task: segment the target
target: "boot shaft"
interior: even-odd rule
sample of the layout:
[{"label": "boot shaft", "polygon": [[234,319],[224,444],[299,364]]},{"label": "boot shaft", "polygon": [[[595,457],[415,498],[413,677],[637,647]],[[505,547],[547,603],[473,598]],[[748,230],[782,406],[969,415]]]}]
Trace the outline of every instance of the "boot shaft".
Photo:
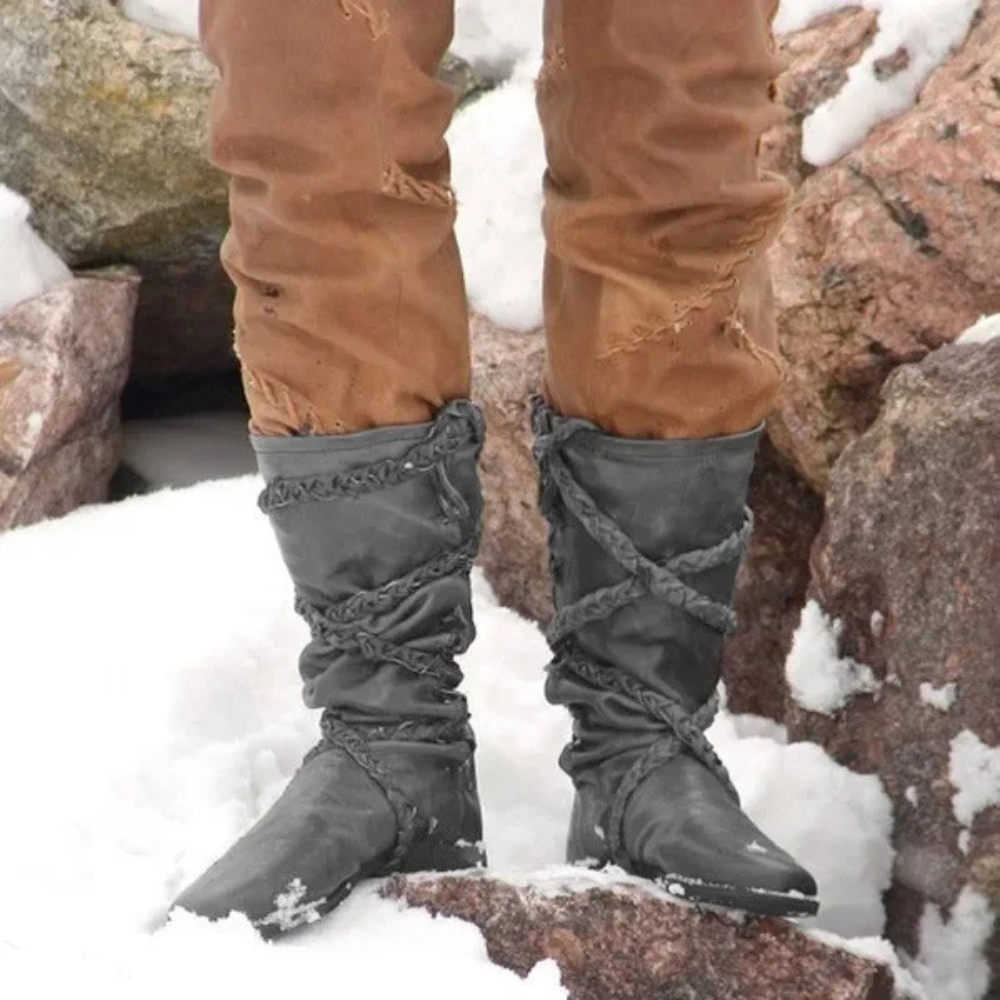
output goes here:
[{"label": "boot shaft", "polygon": [[[596,763],[654,743],[670,725],[682,725],[707,756],[711,753],[697,731],[709,721],[720,675],[722,643],[735,622],[730,606],[740,559],[753,524],[745,502],[760,430],[709,440],[630,440],[613,437],[585,421],[563,418],[539,404],[534,421],[542,476],[541,503],[551,527],[550,543],[557,614],[548,633],[555,655],[546,688],[551,702],[568,705],[575,719],[574,741],[562,761],[574,776]],[[646,703],[651,697],[660,707],[653,712]]]},{"label": "boot shaft", "polygon": [[290,438],[254,437],[254,444],[267,486],[261,497],[295,587],[297,609],[311,627],[312,639],[299,660],[306,704],[325,709],[342,724],[383,732],[400,726],[439,725],[453,733],[464,728],[468,709],[456,689],[462,677],[453,657],[466,650],[474,637],[469,576],[479,541],[482,501],[476,465],[485,432],[481,415],[471,403],[456,402],[443,409],[434,423],[381,429],[349,435]]}]

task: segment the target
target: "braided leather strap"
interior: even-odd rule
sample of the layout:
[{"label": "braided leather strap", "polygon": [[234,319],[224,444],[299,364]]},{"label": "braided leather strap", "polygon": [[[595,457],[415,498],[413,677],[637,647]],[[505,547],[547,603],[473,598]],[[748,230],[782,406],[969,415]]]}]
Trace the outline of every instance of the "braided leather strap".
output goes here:
[{"label": "braided leather strap", "polygon": [[[297,478],[278,478],[267,484],[258,501],[260,509],[266,514],[293,504],[360,496],[382,490],[428,473],[436,473],[448,458],[473,441],[481,441],[484,433],[483,416],[476,406],[465,401],[455,401],[441,410],[427,437],[399,458],[387,459],[343,473]],[[454,491],[446,491],[445,502],[455,502]]]},{"label": "braided leather strap", "polygon": [[[306,620],[314,639],[321,639],[342,651],[355,650],[371,663],[394,663],[417,675],[433,679],[450,691],[458,684],[462,673],[452,658],[466,650],[472,634],[456,608],[454,640],[433,654],[403,643],[390,642],[378,634],[376,619],[393,611],[429,583],[454,575],[469,576],[478,547],[480,526],[475,520],[467,537],[451,549],[372,590],[360,590],[340,602],[322,605],[309,601],[302,593],[296,595],[295,610]],[[258,502],[265,514],[297,504],[353,498],[391,487],[418,476],[433,476],[444,518],[459,521],[469,518],[468,506],[445,474],[444,463],[461,449],[484,438],[484,421],[479,409],[467,401],[457,401],[443,408],[424,439],[420,440],[400,458],[384,460],[343,473],[296,479],[276,479],[268,483]],[[472,741],[471,730],[465,721],[405,721],[396,725],[361,725],[345,722],[334,708],[327,708],[322,715],[322,739],[306,757],[306,762],[323,753],[338,750],[348,755],[382,790],[396,816],[399,833],[390,866],[395,868],[408,854],[422,822],[418,810],[395,783],[389,770],[376,759],[370,745],[375,742],[398,741],[443,744]]]},{"label": "braided leather strap", "polygon": [[572,673],[594,687],[613,692],[632,703],[636,712],[662,723],[663,732],[624,776],[612,802],[607,833],[612,862],[624,865],[623,822],[628,801],[641,783],[657,766],[684,751],[692,755],[716,775],[728,793],[738,802],[738,795],[726,769],[704,733],[714,720],[718,705],[714,695],[692,714],[675,698],[648,688],[623,671],[595,662],[581,652],[573,634],[586,624],[602,620],[642,597],[650,594],[725,635],[736,626],[733,609],[701,593],[684,581],[683,576],[717,568],[740,558],[753,532],[752,514],[747,507],[741,527],[714,546],[676,555],[659,564],[643,555],[625,532],[597,506],[594,500],[573,475],[561,450],[575,435],[601,432],[586,420],[559,417],[539,398],[534,404],[535,454],[541,468],[541,507],[550,524],[550,553],[557,559],[557,508],[560,504],[575,517],[593,540],[629,574],[624,581],[586,594],[577,601],[558,610],[546,633],[555,655],[550,669]]}]

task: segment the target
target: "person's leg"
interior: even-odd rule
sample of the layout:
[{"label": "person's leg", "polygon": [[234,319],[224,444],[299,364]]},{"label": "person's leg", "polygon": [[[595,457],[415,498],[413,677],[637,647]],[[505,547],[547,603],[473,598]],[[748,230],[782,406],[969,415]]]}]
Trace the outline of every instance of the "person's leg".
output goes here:
[{"label": "person's leg", "polygon": [[202,0],[200,17],[202,48],[221,73],[210,106],[209,159],[230,176],[231,225],[221,257],[237,288],[235,338],[255,430],[261,434],[340,433],[430,420],[446,401],[468,396],[470,379],[466,296],[454,231],[455,201],[449,185],[449,159],[444,137],[454,106],[454,93],[434,76],[453,33],[453,0],[299,0],[278,10],[272,0]]},{"label": "person's leg", "polygon": [[444,136],[454,99],[434,76],[452,33],[452,0],[299,0],[278,9],[272,0],[202,0],[203,46],[222,72],[211,113],[211,158],[232,176],[232,226],[222,256],[238,287],[236,336],[252,415],[253,442],[266,486],[260,505],[271,519],[312,637],[299,662],[307,706],[323,709],[323,736],[278,800],[248,833],[178,898],[177,906],[214,919],[241,911],[268,937],[313,921],[337,904],[360,879],[399,870],[460,868],[484,862],[467,703],[457,690],[462,675],[454,659],[473,639],[469,574],[479,536],[482,503],[476,467],[484,430],[481,415],[468,400],[469,364],[464,291],[452,227],[454,213]]},{"label": "person's leg", "polygon": [[787,184],[757,172],[759,135],[780,116],[771,99],[771,80],[780,68],[769,27],[775,0],[547,0],[545,57],[538,97],[548,154],[545,223],[548,245],[545,292],[548,357],[546,396],[535,417],[544,510],[552,525],[552,561],[557,614],[548,634],[555,654],[546,689],[550,701],[569,706],[575,735],[560,761],[577,786],[568,847],[570,859],[611,861],[691,899],[780,914],[815,912],[815,882],[743,814],[726,771],[702,733],[712,717],[737,567],[752,524],[744,503],[761,425],[781,383],[763,252],[782,220]]},{"label": "person's leg", "polygon": [[761,132],[781,118],[768,90],[781,64],[773,48],[769,17],[776,0],[630,0],[595,0],[586,4],[548,0],[545,19],[546,53],[537,93],[547,150],[545,317],[549,351],[546,395],[561,414],[591,419],[612,433],[630,437],[681,438],[731,434],[757,426],[771,408],[781,381],[764,252],[782,222],[789,193],[786,181],[758,173],[757,146]]}]

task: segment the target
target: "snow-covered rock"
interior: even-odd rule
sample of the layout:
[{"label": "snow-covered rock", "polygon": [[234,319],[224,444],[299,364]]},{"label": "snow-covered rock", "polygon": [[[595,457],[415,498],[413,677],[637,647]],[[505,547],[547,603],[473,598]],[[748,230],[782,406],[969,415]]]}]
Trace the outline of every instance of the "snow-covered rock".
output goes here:
[{"label": "snow-covered rock", "polygon": [[982,0],[793,0],[783,0],[774,24],[778,34],[801,30],[818,18],[844,8],[858,6],[878,12],[877,30],[871,43],[851,69],[837,93],[810,113],[803,123],[803,159],[817,167],[830,164],[861,143],[878,123],[893,118],[912,107],[926,79],[965,39]]},{"label": "snow-covered rock", "polygon": [[[231,292],[216,256],[226,224],[226,185],[205,157],[205,113],[215,74],[194,41],[143,27],[124,17],[119,4],[73,0],[5,0],[0,10],[0,177],[30,199],[39,233],[73,267],[87,267],[96,261],[134,264],[143,274],[142,302],[137,318],[136,365],[157,372],[231,366]],[[187,353],[187,364],[170,360]]]},{"label": "snow-covered rock", "polygon": [[[842,621],[837,647],[827,646],[828,655],[867,665],[880,685],[878,695],[851,698],[834,719],[817,711],[822,706],[801,697],[788,717],[790,738],[815,740],[851,769],[880,776],[895,808],[896,864],[887,903],[887,934],[911,955],[932,999],[979,1000],[984,995],[967,984],[984,982],[979,972],[961,979],[955,967],[988,965],[995,982],[1000,978],[1000,955],[990,928],[1000,904],[1000,700],[997,696],[997,653],[1000,648],[1000,575],[996,572],[1000,517],[1000,340],[977,346],[942,348],[917,365],[900,367],[886,385],[882,416],[835,464],[827,499],[826,520],[813,554],[812,594],[828,618]],[[946,957],[957,935],[966,933],[969,920],[976,924],[975,945],[963,943],[962,960]],[[952,979],[957,985],[935,992]]]},{"label": "snow-covered rock", "polygon": [[41,295],[72,278],[71,272],[58,255],[37,235],[29,223],[30,207],[28,201],[4,185],[0,183],[0,317],[22,302]]},{"label": "snow-covered rock", "polygon": [[802,933],[789,922],[766,920],[749,923],[689,907],[631,878],[563,870],[532,880],[501,880],[484,875],[395,877],[383,892],[436,915],[468,920],[483,932],[492,959],[524,977],[542,963],[556,963],[569,1000],[658,1000],[669,997],[737,997],[741,1000],[801,1000],[805,997],[827,1000],[891,1000],[894,979],[887,963],[844,950],[841,942],[829,936],[823,939]]},{"label": "snow-covered rock", "polygon": [[[787,383],[768,427],[775,444],[817,491],[824,491],[835,457],[874,421],[879,411],[879,389],[895,367],[919,359],[958,336],[981,316],[1000,310],[995,261],[1000,258],[1000,202],[993,183],[1000,177],[1000,145],[996,141],[994,77],[1000,76],[1000,0],[985,0],[961,48],[934,70],[921,88],[919,103],[875,127],[862,142],[829,167],[813,170],[799,158],[799,122],[839,92],[859,51],[866,50],[876,29],[872,9],[854,9],[783,40],[794,62],[777,87],[794,112],[792,118],[764,139],[765,161],[800,183],[788,222],[771,253],[781,349],[789,365]],[[890,5],[868,0],[862,6],[884,8],[880,19],[885,31],[893,20],[905,36],[921,17],[948,20],[950,30],[969,14],[966,0],[901,0]],[[866,69],[873,88],[891,87],[892,79],[880,84]],[[799,6],[788,0],[785,7],[791,14]]]},{"label": "snow-covered rock", "polygon": [[859,694],[876,694],[880,687],[870,668],[840,654],[839,641],[843,623],[839,621],[831,621],[815,601],[809,601],[803,611],[800,624],[794,636],[786,665],[786,677],[791,696],[798,705],[809,711],[831,716],[845,707],[852,698]]}]

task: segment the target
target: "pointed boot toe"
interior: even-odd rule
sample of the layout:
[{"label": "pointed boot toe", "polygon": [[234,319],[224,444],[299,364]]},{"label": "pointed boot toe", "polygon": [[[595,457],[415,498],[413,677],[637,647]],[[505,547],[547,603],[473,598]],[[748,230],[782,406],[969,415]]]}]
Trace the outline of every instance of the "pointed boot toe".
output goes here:
[{"label": "pointed boot toe", "polygon": [[258,822],[176,900],[173,906],[213,920],[223,919],[234,912],[244,915],[267,937],[317,920],[336,905],[355,883],[384,867],[397,840],[397,821],[390,804],[361,769],[342,754],[331,752],[312,756],[294,776],[280,797]]},{"label": "pointed boot toe", "polygon": [[698,762],[682,754],[652,772],[632,795],[624,813],[625,849],[634,873],[654,880],[676,896],[690,900],[774,915],[805,916],[817,913],[817,885],[812,876],[753,823],[717,779]]}]

